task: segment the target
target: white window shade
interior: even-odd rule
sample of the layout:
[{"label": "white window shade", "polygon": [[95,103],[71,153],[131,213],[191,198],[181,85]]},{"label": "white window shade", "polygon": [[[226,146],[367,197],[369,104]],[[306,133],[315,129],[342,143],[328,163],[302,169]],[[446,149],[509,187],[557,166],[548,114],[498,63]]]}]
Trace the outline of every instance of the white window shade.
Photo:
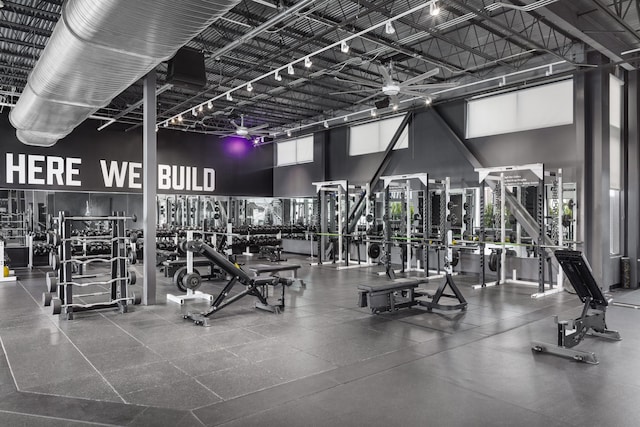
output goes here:
[{"label": "white window shade", "polygon": [[298,139],[296,142],[297,155],[296,162],[297,163],[313,162],[314,156],[314,139],[312,135],[306,137]]},{"label": "white window shade", "polygon": [[276,143],[276,166],[284,166],[302,163],[313,162],[314,146],[314,141],[313,134],[299,138]]},{"label": "white window shade", "polygon": [[[404,116],[392,118],[350,127],[349,148],[349,155],[354,156],[375,153],[385,151],[392,140],[397,130],[404,120]],[[394,149],[399,149],[408,148],[408,126],[406,126],[395,146]]]},{"label": "white window shade", "polygon": [[467,138],[473,138],[563,125],[572,124],[574,112],[573,80],[567,80],[537,87],[499,95],[474,100],[467,102]]}]

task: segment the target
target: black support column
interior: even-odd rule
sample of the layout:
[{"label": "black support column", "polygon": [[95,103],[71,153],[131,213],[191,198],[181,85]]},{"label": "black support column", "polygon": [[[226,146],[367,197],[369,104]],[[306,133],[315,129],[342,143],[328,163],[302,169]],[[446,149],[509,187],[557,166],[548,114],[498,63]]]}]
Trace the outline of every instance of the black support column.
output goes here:
[{"label": "black support column", "polygon": [[[582,202],[579,206],[582,225],[578,239],[584,242],[583,249],[591,265],[595,278],[600,286],[607,290],[615,281],[611,276],[610,237],[610,182],[609,171],[610,167],[609,140],[609,72],[607,68],[603,68],[576,75],[576,107],[577,145],[584,148],[583,189],[579,192]],[[602,60],[599,58],[590,58],[594,61]]]}]

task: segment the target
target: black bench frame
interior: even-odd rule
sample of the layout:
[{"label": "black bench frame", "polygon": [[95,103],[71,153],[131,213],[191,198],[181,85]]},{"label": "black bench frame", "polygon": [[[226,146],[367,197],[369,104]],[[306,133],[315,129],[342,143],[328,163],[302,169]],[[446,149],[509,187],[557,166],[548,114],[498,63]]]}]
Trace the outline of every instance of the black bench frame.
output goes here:
[{"label": "black bench frame", "polygon": [[[209,326],[208,318],[222,309],[248,295],[258,298],[255,304],[256,308],[269,311],[278,314],[284,307],[285,286],[290,285],[290,281],[277,276],[261,277],[252,277],[206,243],[199,241],[188,241],[186,245],[186,250],[199,253],[210,260],[228,275],[230,279],[212,303],[209,311],[198,313],[188,313],[183,315],[184,319],[191,319],[196,325]],[[281,285],[282,291],[277,304],[273,305],[269,304],[268,299],[267,287]],[[229,294],[237,283],[244,285],[245,289],[229,298]]]},{"label": "black bench frame", "polygon": [[[421,283],[425,283],[426,278],[410,278],[398,279],[388,283],[379,285],[359,285],[358,288],[359,295],[358,306],[362,308],[369,307],[374,315],[386,311],[393,311],[403,308],[410,308],[416,305],[426,307],[429,312],[433,309],[444,310],[466,310],[467,302],[454,281],[452,275],[447,273],[445,279],[445,281],[441,282],[435,294],[431,295],[417,288]],[[439,303],[442,297],[454,298],[458,300],[458,304],[445,304]],[[416,297],[425,296],[431,298],[431,301],[418,300]],[[444,293],[447,286],[452,290],[452,294]]]},{"label": "black bench frame", "polygon": [[536,342],[532,343],[532,349],[537,352],[545,352],[569,358],[586,363],[599,364],[595,353],[576,350],[571,348],[580,343],[586,335],[595,336],[615,340],[621,340],[620,333],[607,328],[605,316],[609,302],[596,282],[589,264],[580,251],[564,250],[556,250],[555,255],[564,272],[576,293],[584,305],[580,317],[570,320],[559,321],[557,316],[553,317],[557,325],[557,346]]}]

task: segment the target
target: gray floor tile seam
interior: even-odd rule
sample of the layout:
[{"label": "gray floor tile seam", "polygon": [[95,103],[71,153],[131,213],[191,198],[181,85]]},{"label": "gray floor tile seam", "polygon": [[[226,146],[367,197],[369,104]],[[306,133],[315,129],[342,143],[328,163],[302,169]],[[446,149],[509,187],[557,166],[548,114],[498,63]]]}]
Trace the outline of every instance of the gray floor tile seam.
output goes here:
[{"label": "gray floor tile seam", "polygon": [[17,415],[27,415],[31,417],[46,420],[52,420],[69,422],[78,423],[83,423],[89,425],[101,426],[114,427],[123,427],[116,424],[99,423],[87,421],[56,417],[40,415],[36,414],[31,414],[2,410],[0,410],[0,413],[3,413]]},{"label": "gray floor tile seam", "polygon": [[[70,343],[86,362],[102,379],[112,390],[118,398],[120,398],[124,403],[124,400],[120,394],[110,382],[106,378],[102,373],[90,360],[81,350],[71,339],[66,332],[57,325],[51,320],[52,322],[60,332]],[[16,389],[20,391],[18,387],[16,382]],[[100,315],[104,318],[102,314]],[[0,341],[1,343],[1,336]],[[13,376],[13,369],[12,374]],[[14,381],[15,383],[15,376]]]},{"label": "gray floor tile seam", "polygon": [[[188,374],[181,369],[174,365],[173,366],[183,372],[183,373],[189,378],[179,382],[185,382],[190,380],[194,380],[197,384],[201,386],[209,392],[213,394],[220,401],[225,401],[222,397],[208,387],[197,378]],[[130,402],[126,400],[126,396],[146,391],[150,391],[161,388],[166,384],[160,384],[155,386],[127,392],[123,397],[124,399],[124,404],[131,405],[137,405],[134,403]],[[191,411],[199,409],[199,407],[188,410]],[[206,404],[208,405],[203,405],[203,407],[210,405],[212,403]],[[206,373],[202,375],[207,375]]]}]

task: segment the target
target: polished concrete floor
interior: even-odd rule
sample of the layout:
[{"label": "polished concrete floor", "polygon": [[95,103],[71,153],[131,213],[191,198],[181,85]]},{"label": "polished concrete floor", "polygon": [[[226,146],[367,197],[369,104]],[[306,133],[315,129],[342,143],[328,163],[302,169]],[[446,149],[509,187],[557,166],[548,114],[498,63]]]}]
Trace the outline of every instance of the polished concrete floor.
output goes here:
[{"label": "polished concrete floor", "polygon": [[[107,310],[76,314],[74,320],[63,320],[41,305],[41,294],[45,290],[44,269],[18,271],[19,282],[0,284],[0,335],[3,354],[0,360],[0,426],[52,426],[109,425],[140,426],[390,426],[636,426],[640,417],[640,406],[635,403],[640,389],[640,365],[637,361],[640,348],[640,310],[612,306],[607,313],[609,326],[620,331],[624,340],[615,343],[589,337],[578,347],[598,354],[600,365],[588,365],[555,356],[531,353],[531,340],[554,342],[556,333],[552,315],[576,317],[581,305],[576,296],[566,292],[532,300],[533,287],[510,285],[474,290],[468,285],[476,280],[457,279],[469,304],[467,312],[428,312],[418,308],[377,316],[357,307],[356,284],[383,281],[372,268],[338,270],[333,266],[309,267],[307,259],[289,260],[303,265],[300,274],[308,286],[288,288],[286,309],[279,315],[255,310],[250,296],[214,315],[208,329],[182,319],[182,311],[207,309],[205,303],[189,303],[184,307],[166,302],[166,294],[178,291],[158,272],[158,306],[135,306],[128,314]],[[616,292],[614,298],[640,304],[640,292]],[[218,293],[222,284],[204,281],[202,292]],[[438,280],[426,287],[435,290]]]}]

